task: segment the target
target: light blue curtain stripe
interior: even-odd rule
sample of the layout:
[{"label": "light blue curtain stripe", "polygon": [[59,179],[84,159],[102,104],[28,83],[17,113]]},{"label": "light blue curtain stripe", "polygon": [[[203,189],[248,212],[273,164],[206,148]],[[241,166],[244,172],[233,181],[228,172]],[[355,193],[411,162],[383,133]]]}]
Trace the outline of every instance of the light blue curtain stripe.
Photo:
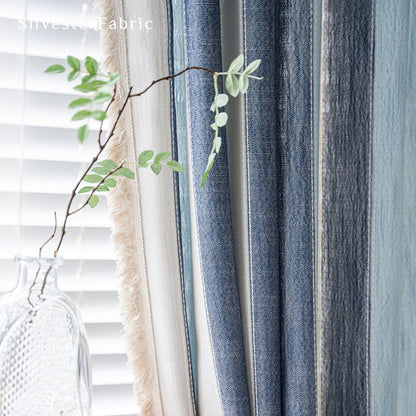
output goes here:
[{"label": "light blue curtain stripe", "polygon": [[416,48],[416,17],[413,1],[398,2],[384,0],[377,3],[376,8],[375,89],[374,116],[374,184],[373,189],[374,201],[373,212],[374,216],[372,258],[372,305],[371,328],[371,409],[373,415],[395,414],[403,416],[413,415],[416,406],[415,389],[416,360],[415,355],[416,312],[415,249],[416,171],[416,84],[415,80]]},{"label": "light blue curtain stripe", "polygon": [[278,72],[276,55],[277,47],[276,23],[277,19],[277,1],[266,1],[243,0],[244,53],[248,62],[258,58],[262,59],[260,74],[264,77],[263,81],[251,82],[245,101],[247,187],[248,215],[248,231],[251,301],[251,313],[254,397],[254,410],[256,416],[282,415],[281,364],[281,329],[280,324],[281,316],[280,301],[281,293],[279,276],[278,193],[280,189],[277,170],[278,156],[278,139],[276,110],[277,104],[277,80]]},{"label": "light blue curtain stripe", "polygon": [[277,49],[278,99],[277,114],[278,142],[277,181],[279,185],[279,265],[282,294],[282,330],[282,394],[283,398],[282,415],[311,416],[316,413],[315,347],[314,314],[314,207],[313,188],[314,184],[313,171],[314,143],[313,130],[313,64],[312,60],[313,42],[313,1],[279,0],[278,5],[278,42]]},{"label": "light blue curtain stripe", "polygon": [[[212,135],[209,134],[213,116],[206,111],[200,111],[210,107],[213,97],[212,79],[209,75],[194,72],[188,75],[192,88],[188,88],[191,154],[193,175],[192,191],[195,196],[197,230],[199,247],[201,252],[200,258],[204,291],[215,369],[223,410],[225,416],[241,416],[250,415],[240,307],[236,273],[231,217],[230,196],[227,163],[227,148],[225,139],[221,152],[216,159],[215,166],[203,189],[199,189],[200,183],[212,142]],[[187,65],[201,65],[211,69],[221,68],[221,56],[220,9],[218,0],[205,1],[185,0],[185,16],[187,59]]]},{"label": "light blue curtain stripe", "polygon": [[322,329],[321,356],[322,415],[349,415],[360,416],[368,414],[369,390],[369,261],[371,168],[373,57],[373,0],[324,0],[323,5],[322,54],[321,71],[322,94],[321,101],[321,180],[322,186],[320,198],[322,219],[320,248],[321,252],[320,286],[322,303],[320,312]]},{"label": "light blue curtain stripe", "polygon": [[[409,20],[409,34],[407,64],[405,137],[404,146],[404,157],[403,164],[404,168],[403,205],[402,240],[403,252],[402,256],[404,273],[403,298],[400,306],[401,310],[400,324],[400,346],[399,353],[400,357],[398,399],[399,405],[397,414],[403,416],[412,416],[416,408],[416,335],[416,254],[416,173],[416,59],[416,5],[414,1],[410,1]],[[394,279],[396,275],[391,277]]]},{"label": "light blue curtain stripe", "polygon": [[[371,415],[398,415],[402,416],[414,414],[414,409],[400,409],[399,391],[407,388],[399,380],[407,371],[407,364],[412,361],[410,351],[402,350],[402,337],[401,332],[403,328],[400,324],[408,310],[401,307],[405,293],[409,268],[409,264],[405,260],[403,242],[407,230],[403,229],[404,187],[404,167],[406,100],[409,67],[407,62],[408,48],[410,1],[380,0],[376,4],[374,104],[373,173],[373,203],[372,210],[373,222],[371,262],[371,380]],[[411,153],[407,155],[416,167],[415,155]],[[414,387],[416,383],[409,381]]]},{"label": "light blue curtain stripe", "polygon": [[[193,305],[192,264],[191,233],[189,198],[189,184],[188,175],[177,175],[177,198],[179,198],[178,220],[178,226],[181,252],[179,257],[182,261],[181,268],[183,276],[184,294],[189,344],[190,364],[192,368],[192,375],[194,398],[197,394],[195,331]],[[181,76],[174,79],[172,87],[174,110],[172,118],[175,142],[173,153],[188,172],[188,154],[186,108],[185,91],[185,77]],[[173,72],[177,73],[185,68],[185,44],[184,21],[184,7],[183,0],[167,0],[168,13],[171,37],[170,57],[169,61]]]}]

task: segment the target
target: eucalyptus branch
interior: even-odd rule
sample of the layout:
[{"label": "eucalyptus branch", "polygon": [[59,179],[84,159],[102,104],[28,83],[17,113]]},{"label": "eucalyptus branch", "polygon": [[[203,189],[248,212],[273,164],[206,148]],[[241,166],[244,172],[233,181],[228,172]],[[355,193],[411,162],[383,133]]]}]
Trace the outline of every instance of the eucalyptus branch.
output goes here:
[{"label": "eucalyptus branch", "polygon": [[[134,172],[125,166],[125,162],[120,163],[109,159],[99,161],[99,157],[115,134],[116,128],[130,99],[144,94],[155,85],[160,82],[173,79],[191,70],[198,70],[211,74],[214,79],[214,88],[215,96],[211,108],[215,113],[215,120],[211,127],[215,130],[215,134],[212,148],[201,184],[201,189],[206,180],[221,146],[221,138],[218,130],[227,123],[228,117],[227,113],[218,109],[227,105],[229,99],[228,94],[219,94],[218,81],[218,76],[226,76],[226,88],[231,96],[236,97],[240,91],[243,95],[248,89],[248,78],[259,78],[251,75],[260,65],[261,60],[255,60],[241,72],[244,61],[244,57],[241,53],[231,64],[227,72],[216,72],[200,66],[190,66],[175,74],[162,77],[154,80],[144,89],[137,93],[132,93],[133,87],[130,87],[105,140],[102,142],[103,125],[109,110],[115,101],[117,93],[117,82],[120,78],[119,74],[104,75],[97,72],[98,68],[97,60],[88,56],[85,61],[85,71],[81,69],[81,64],[78,58],[68,56],[67,60],[69,67],[68,81],[76,80],[82,72],[88,73],[74,89],[89,95],[77,99],[69,104],[69,108],[85,107],[73,116],[71,120],[81,120],[86,119],[87,123],[77,129],[78,140],[82,143],[86,140],[89,134],[89,120],[94,119],[101,122],[98,134],[98,150],[74,187],[67,205],[66,211],[54,257],[58,256],[66,230],[69,217],[80,211],[88,205],[93,208],[98,204],[99,199],[96,193],[109,191],[111,187],[117,186],[117,182],[112,176],[123,176],[130,179],[134,179]],[[139,154],[137,168],[150,168],[157,175],[161,172],[162,162],[170,169],[177,172],[185,171],[184,167],[178,162],[174,160],[165,161],[170,157],[171,152],[163,152],[155,154],[152,150],[145,150]],[[89,192],[88,199],[78,208],[72,211],[72,205],[77,194]],[[65,72],[65,67],[61,65],[52,65],[46,69],[46,73],[54,74]],[[39,257],[42,250],[53,238],[56,232],[56,220],[55,229],[53,233],[39,249]],[[79,189],[82,182],[95,183],[95,186],[85,186]],[[95,106],[108,102],[104,111]],[[49,270],[45,277],[41,292],[42,294]],[[107,78],[104,80],[96,79],[100,76]]]}]

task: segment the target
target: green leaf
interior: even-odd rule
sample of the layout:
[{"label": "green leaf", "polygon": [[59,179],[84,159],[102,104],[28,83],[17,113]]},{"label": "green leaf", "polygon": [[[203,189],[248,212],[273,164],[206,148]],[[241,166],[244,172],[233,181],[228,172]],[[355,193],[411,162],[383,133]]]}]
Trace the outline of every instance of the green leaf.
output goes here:
[{"label": "green leaf", "polygon": [[208,167],[211,165],[211,167],[215,159],[216,155],[215,153],[211,153],[208,158],[207,168]]},{"label": "green leaf", "polygon": [[100,185],[99,187],[98,185],[97,191],[100,192],[105,192],[109,191],[109,188],[108,187],[104,185]]},{"label": "green leaf", "polygon": [[117,73],[112,73],[114,74],[110,74],[109,78],[109,82],[108,80],[107,85],[112,85],[116,84],[119,80],[121,76],[121,75]]},{"label": "green leaf", "polygon": [[216,106],[215,99],[214,102],[211,104],[210,111],[215,112]]},{"label": "green leaf", "polygon": [[91,86],[93,88],[98,88],[102,86],[106,85],[106,82],[101,80],[94,80],[92,81],[87,83],[87,85]]},{"label": "green leaf", "polygon": [[214,141],[215,151],[217,153],[219,153],[220,148],[222,143],[222,141],[221,137],[217,136],[219,137],[216,137]]},{"label": "green leaf", "polygon": [[96,90],[88,86],[88,84],[80,84],[76,86],[75,85],[74,90],[79,91],[85,93],[91,92]]},{"label": "green leaf", "polygon": [[232,74],[228,74],[226,78],[226,88],[230,95],[236,98],[239,92],[239,84],[238,80],[236,76]]},{"label": "green leaf", "polygon": [[95,103],[102,103],[111,99],[112,97],[112,95],[104,92],[100,92],[98,93],[92,97],[92,101]]},{"label": "green leaf", "polygon": [[229,99],[228,95],[226,94],[220,94],[216,97],[215,101],[216,107],[222,107],[226,105],[228,103]]},{"label": "green leaf", "polygon": [[171,154],[170,152],[163,152],[156,154],[156,155],[154,159],[154,163],[159,162],[168,158]]},{"label": "green leaf", "polygon": [[89,134],[89,129],[88,125],[84,125],[80,127],[79,127],[77,131],[77,135],[78,139],[81,143],[84,143],[87,138]]},{"label": "green leaf", "polygon": [[90,175],[86,175],[83,177],[83,181],[91,183],[97,183],[101,181],[103,179],[102,176],[95,174],[88,174]]},{"label": "green leaf", "polygon": [[211,124],[210,127],[214,130],[218,129],[217,128],[217,126],[215,122]]},{"label": "green leaf", "polygon": [[80,69],[80,60],[77,58],[73,56],[69,55],[68,57],[67,55],[67,61],[71,68],[73,68],[73,70],[79,71]]},{"label": "green leaf", "polygon": [[245,55],[241,54],[239,56],[234,59],[231,63],[227,72],[231,73],[232,72],[237,72],[240,70],[244,63],[244,56]]},{"label": "green leaf", "polygon": [[93,81],[86,83],[81,84],[74,87],[75,90],[86,93],[89,92],[98,90],[101,87],[107,84],[103,81],[99,80],[93,80]]},{"label": "green leaf", "polygon": [[145,150],[139,154],[138,161],[139,164],[144,164],[148,162],[153,156],[154,152],[151,150]]},{"label": "green leaf", "polygon": [[83,84],[87,83],[92,80],[96,78],[95,77],[94,75],[88,75],[84,76],[81,80],[81,81]]},{"label": "green leaf", "polygon": [[247,91],[249,85],[249,81],[246,75],[241,75],[239,81],[239,89],[242,94],[245,94]]},{"label": "green leaf", "polygon": [[69,81],[75,80],[80,74],[80,71],[78,70],[74,70],[72,71],[68,74],[67,79]]},{"label": "green leaf", "polygon": [[110,170],[113,170],[115,169],[120,165],[114,161],[110,159],[106,159],[106,160],[99,161],[98,164],[107,168]]},{"label": "green leaf", "polygon": [[201,188],[203,187],[205,182],[208,177],[210,171],[214,163],[215,159],[215,154],[213,153],[211,153],[209,157],[207,166],[202,179],[200,187]]},{"label": "green leaf", "polygon": [[262,60],[258,59],[249,64],[244,71],[244,74],[250,74],[256,70],[258,70],[257,69],[261,63],[261,61]]},{"label": "green leaf", "polygon": [[73,116],[71,120],[74,121],[81,120],[90,117],[91,113],[91,112],[86,110],[83,110],[79,111]]},{"label": "green leaf", "polygon": [[99,198],[98,196],[94,194],[95,195],[93,195],[89,198],[88,203],[92,209],[93,208],[99,203]]},{"label": "green leaf", "polygon": [[96,75],[98,69],[98,65],[96,60],[93,58],[89,56],[87,56],[85,60],[85,67],[90,74],[92,75]]},{"label": "green leaf", "polygon": [[122,167],[114,173],[114,175],[121,176],[123,176],[130,179],[134,179],[134,172],[128,168],[124,167]]},{"label": "green leaf", "polygon": [[110,173],[111,169],[102,166],[98,166],[94,168],[93,167],[92,171],[101,175],[105,175],[104,176]]},{"label": "green leaf", "polygon": [[90,103],[92,101],[88,98],[79,98],[73,101],[69,104],[69,108],[75,108],[77,107],[86,105]]},{"label": "green leaf", "polygon": [[94,187],[90,186],[86,186],[82,188],[78,191],[79,194],[88,192],[94,189]]},{"label": "green leaf", "polygon": [[50,66],[43,72],[46,73],[51,74],[55,74],[65,72],[65,70],[64,66],[57,64],[55,64]]},{"label": "green leaf", "polygon": [[172,170],[178,172],[184,172],[185,170],[185,169],[179,162],[172,160],[173,161],[169,161],[165,164]]},{"label": "green leaf", "polygon": [[107,178],[106,180],[105,178],[104,184],[109,187],[116,187],[117,183],[115,179],[111,178]]},{"label": "green leaf", "polygon": [[92,112],[91,115],[93,118],[99,121],[102,121],[107,117],[105,112],[101,110],[96,110]]},{"label": "green leaf", "polygon": [[162,166],[160,162],[154,162],[156,163],[152,163],[151,166],[152,171],[157,175],[160,173]]},{"label": "green leaf", "polygon": [[228,116],[227,113],[223,112],[221,112],[215,116],[215,123],[218,127],[222,127],[226,124],[228,120]]}]

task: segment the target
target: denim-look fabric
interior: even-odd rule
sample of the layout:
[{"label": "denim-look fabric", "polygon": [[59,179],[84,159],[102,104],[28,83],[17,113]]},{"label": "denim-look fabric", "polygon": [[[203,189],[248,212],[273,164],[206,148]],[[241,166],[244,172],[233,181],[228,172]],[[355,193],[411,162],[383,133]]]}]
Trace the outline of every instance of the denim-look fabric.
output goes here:
[{"label": "denim-look fabric", "polygon": [[278,192],[280,188],[278,181],[278,139],[276,110],[277,104],[277,87],[278,71],[276,53],[276,32],[277,6],[275,1],[261,1],[243,0],[243,13],[244,51],[247,63],[255,59],[262,59],[262,64],[258,72],[264,77],[263,81],[251,81],[245,102],[245,111],[248,223],[248,239],[250,279],[252,356],[254,403],[252,407],[255,415],[269,416],[282,414],[281,365],[281,315],[280,302],[281,290],[279,280]]},{"label": "denim-look fabric", "polygon": [[[230,197],[227,162],[227,148],[225,140],[220,153],[216,159],[214,167],[203,189],[199,189],[201,180],[207,161],[207,156],[212,145],[213,136],[211,126],[213,114],[208,111],[214,96],[212,77],[206,73],[189,73],[188,94],[189,100],[188,105],[190,128],[190,136],[193,177],[192,191],[195,199],[197,229],[204,293],[216,375],[224,416],[242,416],[249,415],[249,404],[241,318],[236,272],[231,218]],[[221,68],[220,21],[219,0],[208,1],[185,0],[187,65],[199,65],[214,69]],[[224,131],[220,134],[225,139]]]},{"label": "denim-look fabric", "polygon": [[278,43],[277,47],[278,77],[278,105],[276,113],[278,122],[278,160],[276,164],[278,174],[279,194],[278,216],[279,228],[279,265],[282,294],[281,336],[282,340],[282,415],[311,416],[316,413],[314,306],[314,245],[313,154],[313,69],[312,58],[313,44],[312,21],[313,1],[280,0],[278,4]]},{"label": "denim-look fabric", "polygon": [[[406,341],[406,331],[414,331],[414,317],[412,327],[406,328],[407,316],[415,315],[415,308],[404,304],[407,289],[414,293],[415,285],[411,283],[414,279],[408,258],[403,251],[407,230],[403,228],[403,221],[407,216],[405,212],[405,198],[415,193],[413,188],[407,196],[404,187],[405,162],[410,161],[413,171],[416,164],[415,153],[405,149],[406,143],[405,137],[406,97],[407,92],[412,90],[408,88],[408,48],[410,1],[403,1],[382,0],[376,3],[374,90],[374,115],[372,209],[371,279],[371,341],[370,356],[371,414],[379,416],[388,415],[410,415],[415,413],[415,408],[403,406],[409,397],[405,399],[400,396],[408,389],[407,383],[415,390],[414,373],[411,378],[404,383],[405,377],[409,372],[409,363],[414,371],[414,349],[408,349],[410,345]],[[414,203],[411,216],[414,216],[415,207]],[[412,113],[413,120],[416,113]]]},{"label": "denim-look fabric", "polygon": [[[174,175],[175,183],[177,218],[179,257],[183,285],[184,305],[186,312],[186,321],[190,362],[190,376],[194,384],[193,391],[196,396],[196,364],[195,331],[193,307],[192,261],[190,216],[189,197],[189,185],[188,174]],[[172,145],[172,155],[175,160],[179,160],[187,171],[188,165],[187,130],[185,92],[185,76],[180,76],[171,80],[172,110],[172,134],[174,138]],[[170,47],[169,51],[170,73],[177,73],[185,68],[185,41],[183,7],[183,0],[167,0],[169,40]]]},{"label": "denim-look fabric", "polygon": [[321,183],[320,196],[321,221],[320,228],[320,323],[319,356],[320,366],[320,407],[322,416],[349,415],[359,416],[368,414],[369,316],[369,228],[371,140],[373,44],[373,0],[325,0],[323,6],[321,82],[322,95],[321,99],[320,164]]}]

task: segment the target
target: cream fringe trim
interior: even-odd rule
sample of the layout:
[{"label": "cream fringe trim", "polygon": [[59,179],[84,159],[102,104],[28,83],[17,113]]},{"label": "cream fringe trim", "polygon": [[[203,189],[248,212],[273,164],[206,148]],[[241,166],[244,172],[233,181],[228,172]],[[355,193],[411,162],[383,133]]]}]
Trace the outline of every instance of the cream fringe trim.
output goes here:
[{"label": "cream fringe trim", "polygon": [[[163,416],[163,411],[160,390],[158,380],[156,356],[154,342],[149,295],[146,272],[146,266],[142,236],[142,228],[137,178],[133,181],[121,177],[117,187],[112,189],[108,199],[113,225],[112,239],[117,255],[117,268],[120,279],[119,294],[121,313],[129,363],[134,375],[134,391],[143,416]],[[109,72],[119,72],[122,76],[121,86],[118,90],[116,99],[112,106],[108,115],[110,123],[114,120],[128,90],[128,84],[127,55],[126,42],[123,31],[111,30],[104,27],[101,33],[101,42],[104,54],[103,69]],[[105,157],[118,161],[134,161],[134,148],[128,142],[129,138],[133,141],[133,130],[131,120],[131,108],[128,104],[116,130],[116,133],[107,147]],[[101,15],[109,21],[122,15],[123,0],[96,0],[96,4],[101,10]]]}]

